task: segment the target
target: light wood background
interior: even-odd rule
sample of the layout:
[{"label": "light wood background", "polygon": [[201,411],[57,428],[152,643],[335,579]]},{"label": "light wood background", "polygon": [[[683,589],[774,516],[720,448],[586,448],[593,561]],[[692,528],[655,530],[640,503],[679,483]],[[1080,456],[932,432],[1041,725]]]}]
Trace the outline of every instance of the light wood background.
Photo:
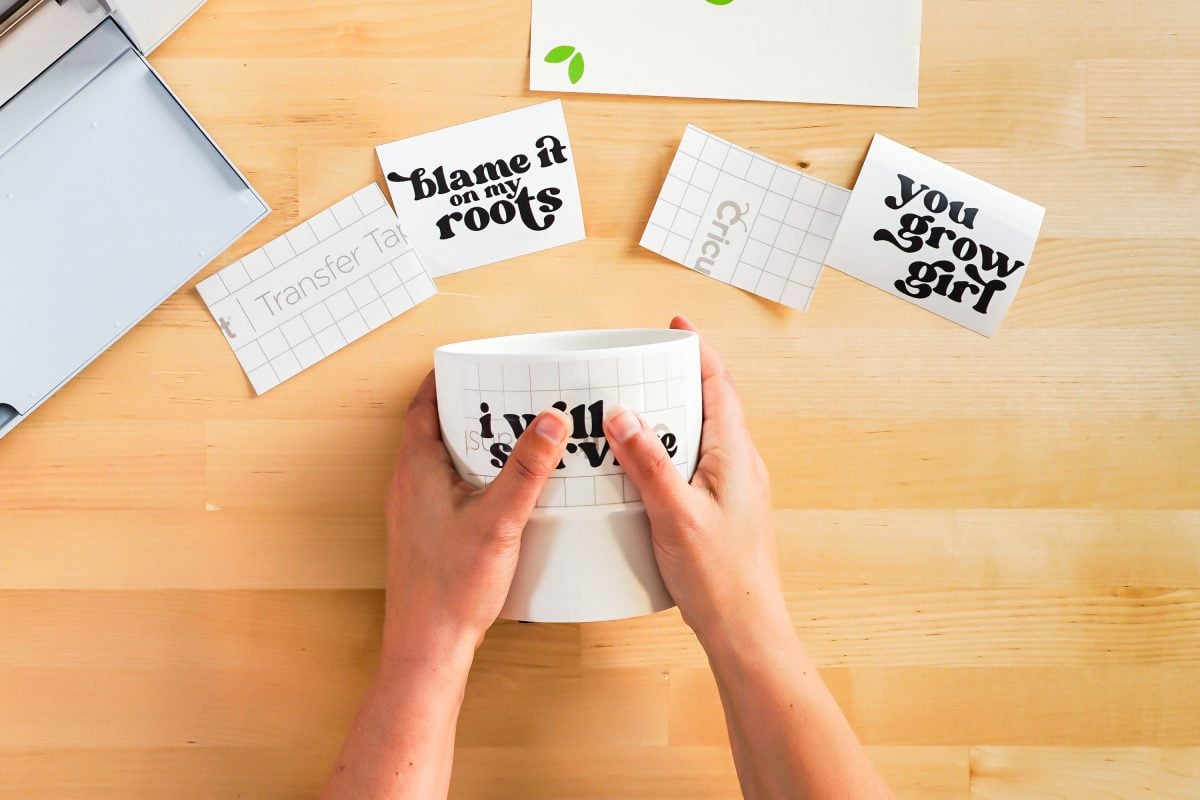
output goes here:
[{"label": "light wood background", "polygon": [[[256,398],[194,291],[182,290],[0,444],[0,798],[305,798],[321,786],[378,655],[383,569],[382,499],[408,398],[441,342],[529,330],[665,324],[674,312],[687,312],[731,363],[772,476],[782,563],[793,620],[853,723],[902,798],[1200,797],[1200,156],[1200,16],[1194,1],[926,0],[920,109],[906,110],[577,95],[564,98],[585,208],[588,241],[441,280],[443,294],[261,398]],[[373,145],[548,99],[527,91],[527,0],[211,0],[151,61],[276,210],[206,275],[379,176]],[[686,122],[848,186],[876,129],[1048,207],[1044,231],[1024,286],[998,336],[990,341],[828,269],[808,314],[796,313],[691,273],[636,246]],[[702,652],[674,611],[643,619],[590,626],[498,624],[477,657],[460,723],[454,798],[729,798],[738,794],[716,692]]]}]

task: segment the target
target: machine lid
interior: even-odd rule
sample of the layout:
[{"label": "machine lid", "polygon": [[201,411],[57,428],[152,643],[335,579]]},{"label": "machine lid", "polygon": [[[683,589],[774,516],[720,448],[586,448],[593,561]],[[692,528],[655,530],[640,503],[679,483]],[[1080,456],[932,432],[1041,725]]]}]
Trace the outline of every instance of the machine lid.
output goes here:
[{"label": "machine lid", "polygon": [[[113,21],[107,19],[0,110],[0,401],[21,416],[28,413],[267,214],[268,207],[171,93]],[[7,422],[0,408],[0,436],[21,418]]]}]

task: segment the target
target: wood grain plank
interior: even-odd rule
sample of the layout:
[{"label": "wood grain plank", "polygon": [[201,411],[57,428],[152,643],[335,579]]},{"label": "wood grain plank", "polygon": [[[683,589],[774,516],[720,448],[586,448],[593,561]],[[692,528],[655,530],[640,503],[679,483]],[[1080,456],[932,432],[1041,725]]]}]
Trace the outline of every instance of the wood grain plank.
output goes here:
[{"label": "wood grain plank", "polygon": [[1067,420],[978,418],[970,420],[914,421],[905,416],[876,420],[750,417],[750,427],[773,477],[774,503],[780,507],[833,508],[965,508],[992,507],[1189,509],[1195,506],[1192,463],[1200,447],[1200,425],[1190,422],[1147,421],[1107,421],[1083,416]]},{"label": "wood grain plank", "polygon": [[66,415],[59,409],[70,392],[116,391],[119,387],[93,383],[86,368],[65,391],[47,401],[21,428],[21,436],[5,438],[0,455],[0,473],[5,476],[0,488],[0,506],[6,509],[140,509],[203,508],[204,427],[202,422],[158,420],[153,426],[125,420],[91,420]]},{"label": "wood grain plank", "polygon": [[1145,799],[1184,800],[1195,797],[1200,781],[1200,748],[1160,748],[1138,747],[1114,748],[1086,748],[972,747],[970,757],[971,779],[971,797],[980,800],[1002,800],[1006,798],[1107,798],[1125,800]]},{"label": "wood grain plank", "polygon": [[[1090,145],[1121,147],[1138,142],[1153,141],[1158,148],[1178,147],[1195,155],[1194,149],[1200,124],[1200,93],[1195,89],[1200,83],[1200,58],[1182,60],[1163,57],[1151,59],[1108,59],[1088,60],[1085,69],[1087,108],[1087,140]],[[1183,185],[1195,191],[1198,184],[1181,174]]]},{"label": "wood grain plank", "polygon": [[669,679],[663,671],[651,669],[613,670],[553,670],[540,663],[534,666],[499,670],[477,669],[472,672],[459,721],[456,743],[467,746],[522,746],[531,748],[566,745],[666,745],[667,737]]},{"label": "wood grain plank", "polygon": [[5,531],[5,561],[0,566],[0,590],[107,590],[132,593],[150,590],[334,589],[383,589],[385,538],[382,508],[369,516],[260,513],[241,513],[211,505],[209,510],[189,511],[70,510],[64,511],[0,511],[0,530]]},{"label": "wood grain plank", "polygon": [[[872,744],[935,745],[974,744],[1037,746],[1194,746],[1200,743],[1200,696],[1194,690],[1200,675],[1198,668],[1154,665],[1064,668],[971,667],[959,668],[904,667],[828,668],[820,671],[863,741]],[[716,745],[726,741],[717,689],[708,669],[671,670],[670,743],[684,745]]]},{"label": "wood grain plank", "polygon": [[[1200,666],[1200,642],[1191,634],[1200,622],[1200,590],[1177,590],[1121,588],[1086,596],[1056,589],[923,591],[910,588],[875,587],[855,590],[787,591],[791,618],[812,659],[821,667],[873,666],[1002,667],[1114,665],[1122,664]],[[694,636],[673,611],[624,623],[606,623],[584,629],[584,663],[591,667],[705,667],[708,661]]]},{"label": "wood grain plank", "polygon": [[120,800],[169,797],[178,800],[210,800],[214,798],[254,798],[258,800],[290,800],[316,796],[336,755],[336,747],[213,747],[195,743],[176,746],[132,748],[110,747],[50,748],[20,750],[0,749],[0,771],[5,777],[0,796],[19,798],[55,798],[59,800]]},{"label": "wood grain plank", "polygon": [[781,569],[786,586],[811,590],[879,585],[920,589],[934,586],[950,590],[977,589],[1043,589],[1048,593],[1070,591],[1102,593],[1130,587],[1200,588],[1200,514],[1194,511],[1092,511],[1077,509],[928,509],[888,510],[779,510],[775,515]]}]

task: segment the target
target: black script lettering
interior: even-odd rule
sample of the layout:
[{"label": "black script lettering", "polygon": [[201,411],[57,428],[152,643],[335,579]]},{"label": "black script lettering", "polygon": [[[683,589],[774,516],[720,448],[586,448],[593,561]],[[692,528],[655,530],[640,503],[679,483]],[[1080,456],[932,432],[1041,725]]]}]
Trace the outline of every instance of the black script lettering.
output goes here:
[{"label": "black script lettering", "polygon": [[488,403],[481,403],[480,408],[482,415],[479,419],[483,438],[489,439],[494,438],[492,430],[492,420],[490,412],[490,407]]},{"label": "black script lettering", "polygon": [[894,210],[898,210],[930,188],[926,185],[922,184],[919,190],[914,191],[915,180],[903,174],[897,174],[900,184],[900,197],[888,196],[884,201],[887,206]]},{"label": "black script lettering", "polygon": [[1008,255],[1002,252],[997,251],[986,245],[981,245],[981,267],[985,272],[995,271],[999,278],[1005,278],[1025,266],[1024,262],[1015,260],[1010,264]]},{"label": "black script lettering", "polygon": [[590,466],[594,468],[599,467],[604,461],[609,452],[609,443],[605,440],[601,439],[604,448],[600,449],[597,441],[586,441],[578,443],[578,450],[583,453]]},{"label": "black script lettering", "polygon": [[554,164],[562,164],[568,161],[565,151],[565,147],[557,137],[548,134],[541,137],[535,142],[538,152],[539,163],[542,168],[547,168]]},{"label": "black script lettering", "polygon": [[956,271],[953,262],[942,260],[933,262],[916,261],[909,265],[909,278],[895,281],[894,285],[897,290],[910,297],[921,299],[929,296],[935,290],[929,285],[939,279],[939,271],[952,274]]},{"label": "black script lettering", "polygon": [[996,294],[1006,289],[1006,283],[1000,279],[987,280],[981,275],[974,265],[967,265],[965,269],[967,275],[980,284],[979,298],[973,308],[977,313],[986,314],[990,303]]},{"label": "black script lettering", "polygon": [[502,416],[508,423],[513,432],[514,436],[520,437],[523,432],[532,422],[537,415],[529,413],[522,415],[507,413]]},{"label": "black script lettering", "polygon": [[921,249],[924,235],[929,231],[930,225],[935,219],[931,216],[923,216],[912,213],[907,213],[901,219],[901,229],[895,234],[885,229],[878,229],[872,238],[876,241],[884,241],[892,244],[902,251],[908,253],[915,253]]},{"label": "black script lettering", "polygon": [[490,462],[492,467],[499,468],[503,468],[507,460],[513,449],[511,445],[501,442],[495,442],[490,446],[489,451],[493,457]]}]

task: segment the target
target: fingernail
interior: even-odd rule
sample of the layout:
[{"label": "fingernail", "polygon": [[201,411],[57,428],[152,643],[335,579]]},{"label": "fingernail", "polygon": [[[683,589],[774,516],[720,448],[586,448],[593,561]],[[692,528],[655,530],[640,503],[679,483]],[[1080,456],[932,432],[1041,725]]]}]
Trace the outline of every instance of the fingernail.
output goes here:
[{"label": "fingernail", "polygon": [[565,439],[569,431],[569,422],[567,417],[561,412],[556,409],[550,409],[543,413],[534,424],[534,432],[556,445]]},{"label": "fingernail", "polygon": [[607,412],[605,420],[605,428],[618,443],[623,443],[640,431],[641,427],[640,421],[634,411],[621,404],[614,404]]}]

